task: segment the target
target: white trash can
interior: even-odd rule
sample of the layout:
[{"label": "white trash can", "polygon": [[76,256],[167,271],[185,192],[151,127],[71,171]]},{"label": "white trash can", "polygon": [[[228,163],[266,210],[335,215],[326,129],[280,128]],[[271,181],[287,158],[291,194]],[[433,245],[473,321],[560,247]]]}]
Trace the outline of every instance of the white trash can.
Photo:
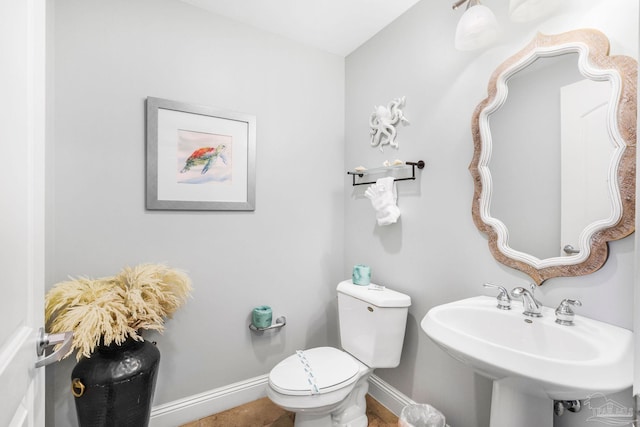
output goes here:
[{"label": "white trash can", "polygon": [[446,427],[446,421],[444,415],[439,411],[430,405],[426,404],[412,404],[404,407],[401,412],[398,423],[398,427]]}]

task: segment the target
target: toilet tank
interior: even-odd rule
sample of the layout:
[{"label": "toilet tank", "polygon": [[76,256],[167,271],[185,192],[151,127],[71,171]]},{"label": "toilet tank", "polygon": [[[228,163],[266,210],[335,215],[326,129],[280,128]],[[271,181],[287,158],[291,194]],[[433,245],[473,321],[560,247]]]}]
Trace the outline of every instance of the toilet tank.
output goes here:
[{"label": "toilet tank", "polygon": [[373,290],[366,286],[354,285],[350,280],[341,282],[337,287],[340,337],[343,349],[371,368],[391,368],[399,365],[404,338],[408,311],[411,301],[409,296],[389,289],[379,290]]}]

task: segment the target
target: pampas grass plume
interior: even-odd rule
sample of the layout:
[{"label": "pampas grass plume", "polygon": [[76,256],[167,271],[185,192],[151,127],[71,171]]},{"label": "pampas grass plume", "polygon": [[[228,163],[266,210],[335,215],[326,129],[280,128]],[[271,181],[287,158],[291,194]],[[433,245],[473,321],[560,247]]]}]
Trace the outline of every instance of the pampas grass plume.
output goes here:
[{"label": "pampas grass plume", "polygon": [[77,359],[90,356],[98,345],[121,344],[129,337],[141,341],[140,330],[152,330],[163,331],[165,319],[170,318],[178,308],[184,304],[192,289],[191,281],[185,272],[170,268],[162,264],[143,264],[133,267],[126,267],[116,276],[95,279],[85,278],[78,278],[58,283],[45,296],[45,317],[51,333],[74,332],[72,347],[65,357],[77,350]]}]

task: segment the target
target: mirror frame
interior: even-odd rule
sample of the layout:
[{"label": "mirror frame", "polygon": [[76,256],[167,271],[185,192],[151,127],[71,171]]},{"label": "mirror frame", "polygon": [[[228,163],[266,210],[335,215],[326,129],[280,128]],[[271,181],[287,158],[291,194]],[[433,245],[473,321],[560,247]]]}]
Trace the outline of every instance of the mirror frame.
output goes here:
[{"label": "mirror frame", "polygon": [[[527,46],[501,64],[493,73],[488,84],[488,95],[475,109],[472,120],[472,133],[474,144],[474,154],[469,169],[474,181],[474,194],[472,206],[472,217],[477,228],[488,235],[488,242],[491,253],[498,262],[528,274],[539,286],[548,278],[586,275],[595,272],[603,266],[608,256],[608,241],[621,239],[634,232],[635,210],[635,181],[637,105],[636,101],[637,61],[629,56],[609,56],[609,40],[603,33],[592,29],[582,29],[555,35],[538,34]],[[582,75],[592,80],[611,81],[612,89],[608,118],[608,132],[616,146],[609,169],[609,185],[615,208],[609,219],[592,223],[584,229],[579,238],[581,252],[570,256],[539,259],[532,255],[514,250],[508,246],[508,230],[500,220],[490,216],[490,205],[493,185],[489,165],[492,148],[489,120],[490,114],[503,106],[507,96],[507,80],[539,58],[561,55],[567,53],[579,53],[578,66]]]}]

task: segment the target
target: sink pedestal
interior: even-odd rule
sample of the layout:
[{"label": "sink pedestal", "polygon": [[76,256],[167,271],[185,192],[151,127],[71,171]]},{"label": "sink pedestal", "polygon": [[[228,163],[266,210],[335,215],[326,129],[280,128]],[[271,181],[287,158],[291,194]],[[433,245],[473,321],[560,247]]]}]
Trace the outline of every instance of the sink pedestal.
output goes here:
[{"label": "sink pedestal", "polygon": [[522,384],[515,384],[512,377],[498,380],[494,380],[493,385],[490,419],[490,427],[503,427],[507,426],[530,427],[553,427],[553,400],[531,387],[525,389]]}]

